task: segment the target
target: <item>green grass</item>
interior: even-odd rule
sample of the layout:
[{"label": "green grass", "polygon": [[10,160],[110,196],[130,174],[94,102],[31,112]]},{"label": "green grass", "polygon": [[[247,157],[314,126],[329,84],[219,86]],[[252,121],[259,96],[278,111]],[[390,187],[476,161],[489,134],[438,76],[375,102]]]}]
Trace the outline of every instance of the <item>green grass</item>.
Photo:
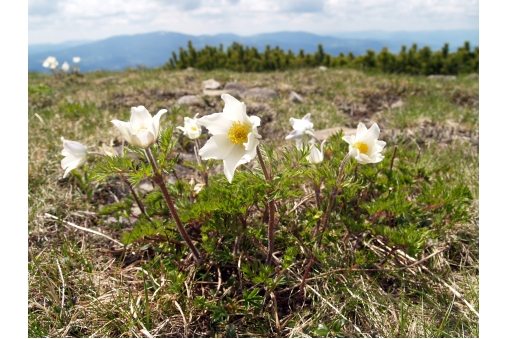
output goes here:
[{"label": "green grass", "polygon": [[[118,72],[97,72],[59,77],[29,72],[28,90],[29,180],[29,260],[28,337],[146,337],[146,330],[154,337],[335,337],[479,337],[479,319],[473,310],[479,310],[478,167],[478,80],[460,76],[455,80],[439,80],[413,76],[391,75],[340,69],[255,73],[143,70]],[[125,184],[115,177],[96,183],[87,176],[99,159],[91,158],[86,168],[78,169],[82,179],[74,175],[62,180],[60,136],[81,142],[94,152],[100,144],[123,143],[120,134],[109,121],[113,119],[128,120],[132,106],[144,105],[152,114],[163,108],[170,110],[161,120],[162,127],[183,125],[183,118],[223,111],[220,97],[206,96],[206,107],[174,107],[176,100],[186,94],[201,95],[201,81],[211,78],[223,84],[235,81],[247,87],[266,86],[279,91],[279,98],[266,101],[244,100],[249,114],[259,115],[264,120],[259,130],[271,164],[283,174],[277,183],[275,250],[281,264],[264,265],[266,247],[265,192],[256,185],[258,177],[252,163],[237,171],[233,185],[227,184],[220,168],[212,168],[211,184],[190,204],[188,178],[200,179],[195,170],[181,161],[174,168],[180,180],[167,185],[183,219],[206,260],[197,266],[193,262],[156,190],[144,196],[154,223],[129,218],[133,201]],[[325,177],[324,202],[348,146],[339,137],[329,137],[327,151],[330,158],[316,172],[292,150],[287,154],[298,166],[288,169],[283,149],[293,144],[283,139],[291,130],[290,117],[300,118],[310,111],[315,130],[334,127],[355,128],[359,122],[380,125],[381,139],[387,142],[384,160],[376,165],[358,166],[352,161],[345,167],[348,175],[320,248],[310,234],[323,212],[316,205],[308,175]],[[171,154],[192,157],[192,146],[179,132],[175,132],[176,145]],[[87,228],[130,244],[127,250],[107,238],[78,230],[74,225]],[[292,89],[306,100],[298,105],[287,100]],[[312,256],[317,259],[305,274]],[[305,288],[300,292],[302,278],[306,276]]]}]

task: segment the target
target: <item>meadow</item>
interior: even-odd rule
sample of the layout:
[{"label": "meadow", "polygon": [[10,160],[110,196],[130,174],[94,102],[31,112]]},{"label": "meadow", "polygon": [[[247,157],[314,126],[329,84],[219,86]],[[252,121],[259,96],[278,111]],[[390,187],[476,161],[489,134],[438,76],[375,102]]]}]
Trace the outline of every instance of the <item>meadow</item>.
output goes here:
[{"label": "meadow", "polygon": [[[395,74],[339,68],[254,72],[147,69],[141,67],[120,72],[102,71],[54,75],[38,73],[28,74],[28,281],[28,337],[479,337],[479,87],[478,74],[434,77]],[[61,137],[80,142],[93,152],[106,145],[136,156],[110,120],[129,120],[131,107],[144,105],[152,115],[163,108],[169,111],[160,119],[161,135],[167,145],[167,167],[164,181],[192,241],[204,257],[196,263],[180,235],[157,187],[147,175],[132,179],[134,189],[145,202],[146,213],[141,213],[127,183],[118,176],[100,173],[101,157],[89,157],[87,164],[63,178]],[[231,184],[224,177],[221,160],[206,161],[210,183],[198,193],[193,188],[196,183],[205,183],[203,168],[197,164],[192,142],[175,127],[184,125],[184,117],[204,116],[224,110],[224,101],[213,91],[202,91],[202,81],[214,78],[223,87],[230,82],[248,88],[270,88],[278,94],[272,97],[236,97],[247,105],[247,114],[260,117],[261,152],[269,168],[272,181],[265,182],[257,159],[239,167]],[[380,127],[380,140],[386,141],[382,162],[362,165],[350,160],[343,168],[345,179],[336,185],[348,147],[341,137],[353,133],[360,122],[368,127],[375,123]],[[297,149],[293,141],[284,139],[292,130],[290,118],[301,118],[310,112],[316,135],[326,140],[323,163],[312,165],[306,159],[310,148]],[[275,232],[273,260],[267,263],[267,227],[270,217],[274,205]],[[185,95],[198,95],[202,100],[187,106],[176,102]],[[329,226],[317,234],[329,207]],[[289,100],[292,90],[300,95],[303,101]],[[202,146],[209,136],[204,129],[199,140]],[[336,198],[328,199],[336,188]]]}]

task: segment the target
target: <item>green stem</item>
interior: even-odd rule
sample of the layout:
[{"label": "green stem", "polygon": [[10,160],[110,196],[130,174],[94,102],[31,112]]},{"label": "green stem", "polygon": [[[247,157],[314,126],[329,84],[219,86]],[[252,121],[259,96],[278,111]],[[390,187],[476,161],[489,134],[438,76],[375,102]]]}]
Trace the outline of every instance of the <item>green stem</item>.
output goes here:
[{"label": "green stem", "polygon": [[199,263],[201,260],[201,256],[199,251],[194,245],[191,240],[182,224],[168,191],[165,185],[163,177],[161,173],[159,173],[156,163],[151,152],[149,148],[145,148],[145,152],[152,166],[154,173],[152,179],[160,188],[163,194],[164,198],[177,225],[180,234],[187,244],[193,255],[195,260]]}]

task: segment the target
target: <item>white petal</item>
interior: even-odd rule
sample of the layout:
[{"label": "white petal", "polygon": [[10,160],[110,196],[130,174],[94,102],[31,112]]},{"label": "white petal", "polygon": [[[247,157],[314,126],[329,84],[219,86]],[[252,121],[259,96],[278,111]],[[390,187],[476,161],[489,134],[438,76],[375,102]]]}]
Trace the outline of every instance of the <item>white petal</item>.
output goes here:
[{"label": "white petal", "polygon": [[249,116],[249,120],[251,125],[255,127],[259,127],[260,125],[261,119],[259,117],[255,116]]},{"label": "white petal", "polygon": [[[77,156],[83,156],[87,154],[87,150],[85,146],[84,146],[80,143],[75,141],[65,140],[64,143],[64,151],[63,149],[62,154],[62,155],[73,154]],[[66,152],[66,154],[63,153],[64,152]]]},{"label": "white petal", "polygon": [[152,117],[148,111],[144,106],[139,106],[137,107],[133,107],[131,108],[131,112],[130,123],[132,131],[137,131],[143,128],[147,128],[152,125]]},{"label": "white petal", "polygon": [[257,152],[256,150],[257,146],[249,150],[246,150],[244,155],[242,159],[246,161],[246,163],[250,162],[251,160],[257,156]]},{"label": "white petal", "polygon": [[132,134],[130,127],[130,124],[126,122],[118,120],[112,120],[111,122],[114,124],[121,133],[124,138],[131,144],[132,144],[131,134]]},{"label": "white petal", "polygon": [[380,130],[377,124],[375,123],[374,123],[365,134],[366,135],[363,135],[362,139],[367,143],[371,142],[375,140],[379,137],[380,131]]},{"label": "white petal", "polygon": [[249,133],[248,136],[248,142],[242,144],[245,146],[245,150],[251,150],[256,147],[259,143],[259,141],[256,137],[254,133]]},{"label": "white petal", "polygon": [[72,154],[71,154],[62,159],[61,162],[61,166],[64,170],[65,168],[64,178],[68,176],[69,172],[83,165],[86,161],[86,155],[84,156],[76,156]]},{"label": "white petal", "polygon": [[355,135],[350,135],[352,136],[343,136],[342,139],[348,143],[348,144],[353,145],[353,144],[355,140]]},{"label": "white petal", "polygon": [[247,160],[242,158],[246,153],[242,146],[236,145],[227,157],[223,160],[224,164],[224,173],[231,184],[233,177],[235,169],[241,164],[247,163]]},{"label": "white petal", "polygon": [[213,159],[222,160],[229,156],[229,155],[233,149],[234,145],[229,139],[228,135],[222,135],[218,134],[220,135],[215,135],[211,137],[203,147],[199,150],[199,154],[204,160],[209,159]]},{"label": "white petal", "polygon": [[366,126],[362,123],[360,122],[357,127],[356,138],[356,140],[360,140],[367,132],[367,130]]},{"label": "white petal", "polygon": [[302,150],[303,146],[303,144],[302,139],[296,139],[296,147],[298,150]]},{"label": "white petal", "polygon": [[354,158],[358,161],[358,163],[362,164],[366,164],[371,162],[371,159],[366,155],[359,152],[358,151],[358,155]]},{"label": "white petal", "polygon": [[131,136],[133,145],[134,145],[141,148],[146,148],[153,144],[156,140],[154,135],[151,131],[147,130],[142,130],[137,133],[135,133]]},{"label": "white petal", "polygon": [[290,134],[285,137],[285,141],[286,140],[300,139],[303,136],[303,132],[297,130],[293,130]]},{"label": "white petal", "polygon": [[213,113],[213,114],[205,116],[197,120],[199,123],[207,128],[209,132],[213,135],[223,134],[227,135],[231,126],[231,121],[226,119],[224,113]]},{"label": "white petal", "polygon": [[228,94],[222,94],[221,97],[224,100],[225,104],[223,112],[226,118],[231,121],[240,121],[240,123],[244,123],[249,121],[249,118],[246,113],[246,105],[242,102],[238,101],[237,99],[232,96]]},{"label": "white petal", "polygon": [[385,141],[377,140],[376,140],[375,145],[376,143],[376,147],[378,152],[382,151],[386,144],[386,143]]},{"label": "white petal", "polygon": [[160,126],[160,119],[163,114],[167,112],[167,109],[161,109],[152,119],[152,123],[155,134],[155,139],[157,140],[158,138]]}]

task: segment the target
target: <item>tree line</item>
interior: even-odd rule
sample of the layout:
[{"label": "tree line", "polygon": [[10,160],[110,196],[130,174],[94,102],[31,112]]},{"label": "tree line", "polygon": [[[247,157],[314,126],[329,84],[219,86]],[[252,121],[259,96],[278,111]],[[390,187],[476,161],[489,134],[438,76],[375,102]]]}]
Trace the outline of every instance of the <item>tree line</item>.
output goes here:
[{"label": "tree line", "polygon": [[227,69],[242,72],[254,72],[295,69],[322,66],[351,68],[365,70],[377,70],[389,73],[401,73],[415,75],[428,75],[432,74],[453,75],[473,73],[479,73],[479,46],[472,50],[469,41],[465,42],[463,46],[458,48],[456,52],[450,52],[448,42],[439,50],[433,51],[427,46],[419,49],[416,43],[408,49],[404,44],[398,54],[392,54],[385,46],[377,55],[374,50],[368,49],[365,54],[356,56],[351,52],[346,55],[341,52],[337,57],[325,52],[322,44],[318,44],[317,51],[313,54],[307,53],[302,49],[296,54],[291,50],[285,51],[277,46],[273,48],[268,44],[262,53],[255,47],[244,46],[235,42],[224,50],[222,43],[219,47],[207,46],[197,51],[190,40],[187,45],[187,49],[180,47],[178,55],[174,52],[163,68],[168,69],[185,69],[190,67],[202,70]]}]

